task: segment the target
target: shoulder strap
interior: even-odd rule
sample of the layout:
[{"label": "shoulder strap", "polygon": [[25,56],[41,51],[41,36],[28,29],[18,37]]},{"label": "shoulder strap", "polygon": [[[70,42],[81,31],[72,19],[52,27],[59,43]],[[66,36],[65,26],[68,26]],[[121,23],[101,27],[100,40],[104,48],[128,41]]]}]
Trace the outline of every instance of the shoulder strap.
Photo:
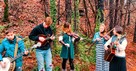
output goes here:
[{"label": "shoulder strap", "polygon": [[14,56],[15,58],[17,56],[18,46],[18,41],[20,41],[22,39],[17,36],[16,37],[16,43],[15,47]]}]

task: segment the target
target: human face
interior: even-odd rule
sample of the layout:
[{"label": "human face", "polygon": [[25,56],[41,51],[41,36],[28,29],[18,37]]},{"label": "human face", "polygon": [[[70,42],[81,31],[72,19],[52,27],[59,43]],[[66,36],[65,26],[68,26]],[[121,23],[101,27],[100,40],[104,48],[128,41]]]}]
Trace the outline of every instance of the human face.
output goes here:
[{"label": "human face", "polygon": [[114,27],[113,32],[114,33],[112,34],[117,35],[117,33]]},{"label": "human face", "polygon": [[50,26],[44,23],[43,27],[44,25],[44,28],[48,28]]},{"label": "human face", "polygon": [[12,32],[10,32],[6,35],[7,39],[12,40],[14,39],[15,34]]},{"label": "human face", "polygon": [[104,32],[105,29],[104,26],[100,26],[99,30],[101,31],[99,32]]}]

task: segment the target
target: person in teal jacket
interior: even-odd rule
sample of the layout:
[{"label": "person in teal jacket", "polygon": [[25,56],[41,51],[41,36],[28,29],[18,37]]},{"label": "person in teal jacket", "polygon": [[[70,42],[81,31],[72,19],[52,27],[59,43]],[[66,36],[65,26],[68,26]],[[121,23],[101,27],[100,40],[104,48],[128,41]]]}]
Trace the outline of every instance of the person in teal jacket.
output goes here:
[{"label": "person in teal jacket", "polygon": [[60,56],[63,58],[62,65],[62,71],[66,71],[66,63],[68,59],[69,59],[71,71],[74,71],[74,65],[73,61],[74,57],[74,45],[72,41],[73,36],[75,39],[80,39],[77,35],[73,35],[72,31],[71,33],[70,25],[66,22],[63,27],[63,36],[60,36],[59,39],[60,43],[62,43],[62,48]]},{"label": "person in teal jacket", "polygon": [[[19,38],[20,40],[18,42],[18,48],[17,55],[23,52],[27,55],[28,53],[28,51],[25,51],[24,41],[20,38],[22,37],[21,36],[19,37],[20,36],[15,36],[14,31],[14,29],[9,29],[11,30],[7,30],[6,33],[6,38],[3,39],[1,44],[0,45],[0,63],[1,67],[5,67],[6,66],[6,62],[3,62],[3,55],[2,54],[4,50],[5,52],[4,57],[10,57],[14,58],[14,54],[15,48],[17,42],[17,38]],[[16,64],[15,69],[15,71],[22,71],[22,67],[23,63],[21,62],[23,62],[22,57],[19,57],[19,58],[15,60]]]}]

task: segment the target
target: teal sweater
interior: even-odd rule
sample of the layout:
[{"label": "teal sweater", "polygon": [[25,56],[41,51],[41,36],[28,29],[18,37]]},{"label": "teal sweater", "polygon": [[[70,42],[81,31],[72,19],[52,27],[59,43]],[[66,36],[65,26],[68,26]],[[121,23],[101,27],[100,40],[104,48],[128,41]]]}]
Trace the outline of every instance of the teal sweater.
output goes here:
[{"label": "teal sweater", "polygon": [[[52,31],[50,27],[46,28],[44,28],[43,24],[39,24],[41,25],[36,26],[31,32],[29,36],[30,39],[34,41],[39,41],[39,35],[41,34],[46,35],[50,35],[51,36],[52,35]],[[50,48],[50,44],[46,44],[47,45],[42,46],[36,49],[45,50],[46,50]],[[52,41],[50,40],[49,40],[49,43]]]},{"label": "teal sweater", "polygon": [[63,36],[63,42],[69,44],[71,46],[69,48],[64,45],[62,45],[62,48],[60,56],[63,58],[68,59],[69,58],[74,59],[74,46],[72,41],[72,37],[68,35],[65,33]]}]

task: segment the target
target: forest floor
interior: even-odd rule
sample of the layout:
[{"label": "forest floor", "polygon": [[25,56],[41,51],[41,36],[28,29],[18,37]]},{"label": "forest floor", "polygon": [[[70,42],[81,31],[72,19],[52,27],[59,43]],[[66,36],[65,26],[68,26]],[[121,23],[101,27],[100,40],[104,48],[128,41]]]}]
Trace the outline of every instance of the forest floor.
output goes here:
[{"label": "forest floor", "polygon": [[[132,30],[134,29],[134,25],[128,25],[126,31],[127,29],[126,33],[127,31],[127,37],[128,45],[126,49],[126,54],[127,66],[127,70],[130,71],[136,71],[136,43],[133,43],[133,32]],[[24,57],[23,68],[24,71],[32,71],[37,69],[37,65],[36,61],[35,54],[33,51],[30,55],[31,56]],[[60,54],[57,54],[53,55],[53,68],[54,66],[56,70],[58,67],[58,71],[60,70],[61,66],[61,61],[62,61],[59,55]],[[18,27],[19,26],[15,26],[14,28],[18,28],[19,30],[22,29],[31,28],[35,26],[36,25],[31,25],[31,26],[28,24],[22,24],[22,25]],[[90,62],[89,67],[90,71],[94,71],[95,69],[95,64],[91,64]],[[28,35],[29,34],[28,31],[32,30],[30,29],[26,29],[28,30],[23,30],[23,32],[27,31],[27,33],[22,33],[21,35],[24,37]],[[81,63],[82,65],[82,61],[77,57],[76,59],[75,57],[74,63],[79,63],[79,64]],[[1,38],[4,38],[4,36],[5,35],[1,34]],[[1,25],[5,25],[2,23],[0,23]],[[69,66],[68,64],[68,68],[69,70]],[[86,70],[81,70],[84,71]]]}]

